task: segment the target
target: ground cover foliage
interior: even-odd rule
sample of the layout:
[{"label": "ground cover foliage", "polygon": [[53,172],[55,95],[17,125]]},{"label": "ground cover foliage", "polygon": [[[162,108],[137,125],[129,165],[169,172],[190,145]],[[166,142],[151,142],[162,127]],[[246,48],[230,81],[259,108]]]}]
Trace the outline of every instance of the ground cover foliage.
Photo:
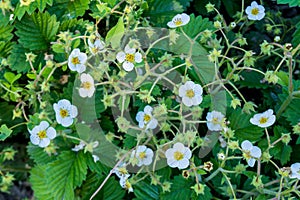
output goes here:
[{"label": "ground cover foliage", "polygon": [[276,0],[271,1],[225,0],[148,0],[102,0],[1,0],[0,5],[0,143],[0,198],[9,199],[123,199],[204,199],[299,199],[300,159],[300,85],[299,76],[300,28],[299,1]]}]

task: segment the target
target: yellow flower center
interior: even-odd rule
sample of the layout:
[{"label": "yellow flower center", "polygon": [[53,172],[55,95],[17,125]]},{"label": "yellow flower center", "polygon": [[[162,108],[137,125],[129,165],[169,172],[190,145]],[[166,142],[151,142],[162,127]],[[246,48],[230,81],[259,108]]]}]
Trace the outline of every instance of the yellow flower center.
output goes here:
[{"label": "yellow flower center", "polygon": [[268,120],[268,118],[262,117],[261,119],[260,117],[259,123],[261,124],[265,124]]},{"label": "yellow flower center", "polygon": [[184,155],[184,154],[178,151],[177,150],[174,154],[175,161],[176,159],[178,161],[183,159]]},{"label": "yellow flower center", "polygon": [[254,8],[251,10],[251,14],[254,15],[258,15],[259,11],[259,9],[258,8]]},{"label": "yellow flower center", "polygon": [[40,139],[42,139],[46,138],[46,130],[41,130],[43,131],[39,131],[38,134],[37,134]]},{"label": "yellow flower center", "polygon": [[243,153],[243,157],[247,159],[245,160],[249,160],[251,158],[250,151],[246,151]]},{"label": "yellow flower center", "polygon": [[186,91],[186,96],[190,98],[193,98],[195,95],[194,91],[191,89]]},{"label": "yellow flower center", "polygon": [[67,117],[69,114],[67,110],[65,109],[60,109],[60,116],[63,118]]},{"label": "yellow flower center", "polygon": [[146,158],[146,153],[144,152],[140,152],[139,154],[139,158],[142,159]]},{"label": "yellow flower center", "polygon": [[81,85],[83,88],[88,90],[91,89],[92,85],[90,82],[83,82]]},{"label": "yellow flower center", "polygon": [[218,118],[214,117],[212,120],[213,125],[214,124],[218,124],[219,122]]},{"label": "yellow flower center", "polygon": [[127,180],[126,179],[125,185],[125,189],[129,190],[132,186],[131,185],[129,181]]},{"label": "yellow flower center", "polygon": [[128,174],[127,169],[125,167],[121,167],[120,169],[119,167],[119,173],[124,175],[127,174]]},{"label": "yellow flower center", "polygon": [[174,21],[174,24],[177,26],[179,26],[183,24],[182,20],[180,18],[176,18]]},{"label": "yellow flower center", "polygon": [[151,118],[151,116],[147,114],[144,115],[144,120],[145,122],[149,122]]},{"label": "yellow flower center", "polygon": [[80,64],[79,58],[77,57],[72,57],[72,61],[71,59],[72,64],[77,65],[75,64]]},{"label": "yellow flower center", "polygon": [[126,55],[125,59],[129,62],[133,63],[135,58],[134,54],[126,54]]}]

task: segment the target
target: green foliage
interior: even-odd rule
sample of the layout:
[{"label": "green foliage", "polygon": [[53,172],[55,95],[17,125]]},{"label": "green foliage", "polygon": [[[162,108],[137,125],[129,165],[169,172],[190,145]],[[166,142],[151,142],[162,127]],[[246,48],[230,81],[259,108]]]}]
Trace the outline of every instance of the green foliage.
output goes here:
[{"label": "green foliage", "polygon": [[134,189],[134,193],[137,198],[135,199],[138,200],[145,200],[143,199],[152,200],[158,200],[160,199],[159,195],[160,191],[159,187],[151,184],[149,183],[150,181],[150,179],[146,179],[146,181],[142,181],[138,184],[136,186]]},{"label": "green foliage", "polygon": [[105,40],[108,45],[110,43],[113,48],[117,48],[120,47],[120,43],[122,36],[123,38],[124,32],[124,24],[123,19],[124,18],[120,17],[116,25],[109,30],[107,34]]},{"label": "green foliage", "polygon": [[299,6],[300,6],[300,0],[277,0],[277,3],[280,4],[289,4],[290,7]]},{"label": "green foliage", "polygon": [[83,16],[88,8],[89,8],[89,5],[90,1],[88,0],[76,0],[72,1],[66,0],[56,0],[55,2],[58,6],[60,9],[65,10],[65,14],[69,15],[71,18],[76,17]]},{"label": "green foliage", "polygon": [[60,23],[56,21],[56,17],[54,15],[52,16],[47,12],[44,13],[35,13],[31,16],[27,15],[23,18],[23,20],[17,23],[16,26],[17,29],[16,34],[19,38],[19,42],[26,48],[30,50],[48,50],[50,41],[53,41],[55,37],[58,30],[59,24]]},{"label": "green foliage", "polygon": [[2,124],[0,128],[0,141],[3,141],[11,135],[12,131],[12,130],[7,127],[6,124]]},{"label": "green foliage", "polygon": [[39,146],[31,144],[30,143],[27,147],[27,151],[31,159],[38,165],[44,165],[53,161],[57,158],[56,157],[55,155],[48,155],[43,148],[40,148]]},{"label": "green foliage", "polygon": [[87,166],[83,152],[74,153],[66,151],[61,153],[57,158],[57,160],[53,162],[46,166],[44,165],[39,165],[31,171],[31,177],[30,179],[33,185],[33,188],[35,192],[35,196],[40,199],[44,199],[44,197],[48,196],[47,199],[67,199],[74,200],[74,189],[82,184],[86,177],[87,171]]},{"label": "green foliage", "polygon": [[293,37],[292,42],[294,46],[296,46],[300,44],[300,23],[299,21],[296,25],[296,29],[294,33],[293,32]]},{"label": "green foliage", "polygon": [[19,73],[23,72],[27,72],[30,70],[30,66],[26,59],[25,53],[27,53],[30,51],[26,49],[20,44],[14,44],[13,47],[12,51],[8,58],[8,63],[11,69],[18,72]]}]

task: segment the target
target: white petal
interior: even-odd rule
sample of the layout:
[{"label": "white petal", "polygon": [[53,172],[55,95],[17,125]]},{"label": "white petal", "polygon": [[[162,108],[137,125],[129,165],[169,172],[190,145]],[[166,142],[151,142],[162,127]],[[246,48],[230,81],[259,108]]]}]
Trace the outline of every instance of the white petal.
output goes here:
[{"label": "white petal", "polygon": [[46,132],[47,133],[47,137],[50,139],[54,139],[56,136],[56,131],[53,127],[49,127]]},{"label": "white petal", "polygon": [[41,124],[39,126],[41,130],[45,130],[49,127],[49,123],[47,121],[43,121],[39,123]]},{"label": "white petal", "polygon": [[87,90],[83,88],[79,88],[79,95],[84,98],[88,96],[88,90]]},{"label": "white petal", "polygon": [[141,145],[139,146],[138,146],[136,150],[138,152],[136,153],[145,152],[147,148],[145,145]]},{"label": "white petal", "polygon": [[116,56],[116,59],[119,60],[117,61],[121,63],[124,62],[126,54],[123,52],[119,52]]},{"label": "white petal", "polygon": [[203,89],[199,84],[195,84],[193,90],[194,88],[195,95],[202,95],[203,91]]},{"label": "white petal", "polygon": [[184,148],[186,148],[182,143],[178,142],[176,143],[175,143],[173,147],[176,151],[180,151],[180,152],[184,153],[186,149]]},{"label": "white petal", "polygon": [[30,140],[34,145],[38,145],[40,141],[39,137],[36,135],[32,135],[30,136]]},{"label": "white petal", "polygon": [[79,73],[81,73],[85,71],[86,70],[86,66],[83,64],[79,64],[77,65],[76,66],[76,71]]},{"label": "white petal", "polygon": [[50,139],[46,138],[44,138],[40,140],[39,146],[43,148],[48,146],[50,143]]},{"label": "white petal", "polygon": [[300,163],[295,163],[290,166],[292,167],[290,167],[292,172],[297,173],[300,169]]},{"label": "white petal", "polygon": [[249,5],[246,9],[246,11],[245,11],[247,15],[251,14],[251,11],[252,9]]},{"label": "white petal", "polygon": [[253,7],[257,7],[258,5],[256,1],[253,1],[251,4],[252,9]]},{"label": "white petal", "polygon": [[146,107],[145,105],[144,112],[146,114],[151,115],[151,114],[153,110],[153,108],[151,106],[147,105]]},{"label": "white petal", "polygon": [[61,125],[65,127],[68,127],[73,124],[73,118],[69,117],[64,117],[66,118],[62,118],[61,121]]},{"label": "white petal", "polygon": [[178,167],[179,163],[179,162],[172,158],[171,159],[167,159],[167,164],[172,168]]},{"label": "white petal", "polygon": [[151,129],[155,129],[157,127],[158,121],[154,118],[153,117],[147,125],[147,128]]},{"label": "white petal", "polygon": [[190,16],[184,13],[183,14],[182,12],[181,17],[183,24],[181,26],[188,24],[190,20]]},{"label": "white petal", "polygon": [[139,63],[142,62],[142,54],[138,52],[134,54],[136,55],[134,56],[135,58],[135,62]]},{"label": "white petal", "polygon": [[130,62],[126,61],[125,61],[122,66],[124,67],[122,68],[126,71],[128,71],[128,72],[133,70],[134,66],[134,64]]},{"label": "white petal", "polygon": [[184,97],[186,94],[187,89],[185,85],[181,85],[179,88],[179,95],[180,97]]},{"label": "white petal", "polygon": [[145,113],[143,111],[139,111],[136,116],[136,121],[139,122],[144,121],[144,117]]},{"label": "white petal", "polygon": [[176,28],[177,26],[173,23],[175,22],[171,21],[167,23],[167,27],[168,26],[171,28]]},{"label": "white petal", "polygon": [[246,140],[244,141],[243,141],[241,145],[242,149],[247,151],[251,151],[251,150],[253,147],[252,143],[250,141]]},{"label": "white petal", "polygon": [[254,145],[250,151],[250,155],[255,158],[260,158],[262,154],[261,151],[261,149],[259,147],[255,146]]},{"label": "white petal", "polygon": [[180,169],[184,169],[188,167],[189,165],[189,160],[185,158],[184,158],[178,162],[178,168]]},{"label": "white petal", "polygon": [[196,84],[192,81],[187,81],[185,84],[188,90],[189,89],[193,89],[195,85]]},{"label": "white petal", "polygon": [[170,148],[165,152],[165,154],[166,158],[171,159],[172,157],[172,160],[174,155],[175,149],[171,148]]},{"label": "white petal", "polygon": [[136,50],[134,48],[130,48],[130,46],[128,45],[126,45],[124,50],[126,54],[135,54]]},{"label": "white petal", "polygon": [[256,160],[253,158],[249,158],[251,159],[247,160],[248,165],[251,167],[253,167],[255,163]]},{"label": "white petal", "polygon": [[93,159],[95,163],[98,161],[99,161],[99,157],[96,155],[92,155]]},{"label": "white petal", "polygon": [[78,56],[78,58],[81,64],[84,64],[87,60],[87,55],[84,53],[80,53]]},{"label": "white petal", "polygon": [[71,104],[69,112],[71,113],[69,113],[71,118],[75,118],[78,114],[78,111],[76,106],[72,105]]},{"label": "white petal", "polygon": [[192,154],[191,150],[187,147],[185,147],[184,156],[184,158],[189,159],[191,158]]},{"label": "white petal", "polygon": [[199,96],[196,96],[192,99],[193,105],[199,105],[202,101],[203,99],[201,95],[197,95]]},{"label": "white petal", "polygon": [[187,107],[191,107],[193,104],[193,102],[191,98],[187,97],[184,96],[182,99],[183,104],[187,106]]}]

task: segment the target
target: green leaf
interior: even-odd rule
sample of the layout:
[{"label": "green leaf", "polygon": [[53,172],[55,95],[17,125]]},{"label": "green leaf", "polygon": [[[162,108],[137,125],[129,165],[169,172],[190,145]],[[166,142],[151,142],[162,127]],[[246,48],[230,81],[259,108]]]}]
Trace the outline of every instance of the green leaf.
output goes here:
[{"label": "green leaf", "polygon": [[230,125],[229,125],[234,131],[235,129],[235,135],[240,141],[245,140],[256,141],[260,139],[264,134],[263,130],[265,129],[252,125],[250,122],[250,120],[251,116],[244,113],[242,111],[240,108],[236,109],[237,110],[230,109],[227,114],[229,116],[228,120],[230,121]]},{"label": "green leaf", "polygon": [[49,16],[51,15],[47,12],[43,13],[35,13],[30,16],[28,15],[25,16],[22,21],[18,22],[16,25],[17,30],[15,35],[19,36],[19,40],[18,40],[24,47],[29,49],[32,50],[47,50],[49,46],[50,42],[54,40],[59,26],[59,22],[56,21],[56,17],[55,15]]},{"label": "green leaf", "polygon": [[207,10],[205,6],[209,3],[214,4],[215,6],[215,8],[219,9],[221,4],[221,0],[202,0],[200,1],[194,1],[194,8],[200,15],[205,16],[209,15],[209,13],[207,13]]},{"label": "green leaf", "polygon": [[49,163],[55,160],[56,158],[56,156],[54,155],[51,156],[47,154],[44,150],[44,148],[42,148],[36,145],[34,145],[30,143],[27,147],[27,151],[29,155],[29,156],[36,164],[41,165]]},{"label": "green leaf", "polygon": [[48,200],[52,200],[54,199],[47,183],[47,167],[44,165],[38,165],[31,169],[30,174],[30,182],[32,186],[32,188],[34,192],[34,196],[38,199]]},{"label": "green leaf", "polygon": [[[156,26],[161,26],[165,27],[168,21],[170,21],[175,15],[183,12],[184,11],[184,7],[177,1],[173,0],[172,1],[168,0],[149,0],[148,3],[149,11],[148,9],[145,13],[144,11],[144,16],[150,17],[150,21]],[[184,1],[187,2],[189,1]]]},{"label": "green leaf", "polygon": [[0,141],[3,141],[11,135],[12,131],[12,130],[7,127],[6,124],[2,124],[0,128]]},{"label": "green leaf", "polygon": [[52,6],[53,2],[53,0],[35,0],[35,1],[40,12],[41,12],[46,8],[47,4],[51,6]]},{"label": "green leaf", "polygon": [[22,76],[23,75],[19,74],[15,75],[15,74],[11,72],[7,72],[4,74],[4,78],[11,84],[12,84]]},{"label": "green leaf", "polygon": [[[207,18],[202,18],[202,16],[197,16],[196,18],[194,14],[191,14],[190,17],[190,21],[187,25],[183,26],[183,30],[189,37],[193,38],[201,32],[207,29],[212,31],[212,33],[215,29],[212,22]],[[200,39],[200,37],[197,38]]]},{"label": "green leaf", "polygon": [[300,23],[299,21],[296,25],[296,29],[294,33],[293,32],[293,36],[292,39],[293,37],[292,41],[294,47],[295,46],[296,47],[299,43],[300,45]]},{"label": "green leaf", "polygon": [[74,1],[66,0],[56,0],[55,2],[59,7],[60,8],[66,10],[65,14],[71,15],[69,16],[72,18],[80,16],[82,16],[86,13],[84,12],[89,9],[89,5],[90,1],[88,0],[72,0]]},{"label": "green leaf", "polygon": [[[298,98],[294,98],[289,104],[286,108],[282,114],[282,116],[286,117],[287,121],[288,121],[293,125],[297,124],[300,120],[300,111],[299,107],[300,103],[300,99]],[[284,101],[287,96],[286,94],[282,94],[280,95],[279,96],[280,102],[280,106]]]},{"label": "green leaf", "polygon": [[159,200],[159,190],[158,186],[152,185],[150,183],[150,179],[146,179],[145,181],[142,181],[135,185],[134,189],[134,193],[137,198],[137,200],[145,200],[143,199],[152,200]]},{"label": "green leaf", "polygon": [[299,6],[300,6],[300,0],[277,0],[277,3],[280,4],[289,4],[290,7]]},{"label": "green leaf", "polygon": [[124,33],[124,24],[123,19],[124,18],[120,17],[117,23],[114,27],[109,30],[106,36],[105,40],[107,44],[110,43],[111,43],[112,47],[113,48],[115,49],[119,47],[120,45],[121,38],[123,37]]},{"label": "green leaf", "polygon": [[47,168],[47,178],[48,182],[47,183],[52,195],[56,199],[74,200],[74,189],[82,184],[83,180],[85,180],[87,171],[87,166],[84,155],[82,151],[77,153],[67,151],[61,153],[57,160],[51,163]]},{"label": "green leaf", "polygon": [[173,180],[172,179],[171,192],[167,192],[163,194],[160,195],[160,200],[168,200],[172,199],[189,200],[191,199],[192,191],[190,188],[193,184],[194,183],[186,179],[184,179],[181,175],[179,176],[175,176]]},{"label": "green leaf", "polygon": [[10,69],[18,72],[19,73],[23,72],[27,72],[31,69],[29,64],[26,60],[25,52],[26,53],[28,53],[30,51],[26,49],[20,44],[14,44],[13,47],[12,51],[8,58],[8,62]]}]

